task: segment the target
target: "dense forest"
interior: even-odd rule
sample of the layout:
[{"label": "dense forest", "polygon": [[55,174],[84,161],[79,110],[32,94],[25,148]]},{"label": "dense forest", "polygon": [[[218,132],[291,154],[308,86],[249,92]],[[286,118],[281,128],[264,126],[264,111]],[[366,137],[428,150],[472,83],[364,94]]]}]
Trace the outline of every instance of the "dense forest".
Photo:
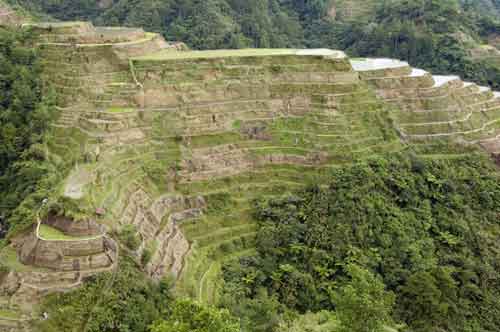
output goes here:
[{"label": "dense forest", "polygon": [[90,20],[99,25],[118,25],[141,26],[150,31],[160,32],[169,40],[183,41],[191,47],[197,49],[260,47],[321,47],[346,50],[351,56],[384,56],[408,60],[411,65],[440,73],[454,73],[479,83],[499,87],[500,66],[486,59],[475,59],[470,57],[470,50],[485,42],[488,36],[498,34],[500,23],[498,16],[499,1],[481,0],[399,0],[367,1],[375,4],[371,12],[342,19],[342,14],[332,18],[332,8],[336,8],[337,4],[350,2],[350,6],[362,8],[368,4],[355,0],[347,1],[313,0],[291,1],[265,0],[187,0],[147,1],[117,0],[111,1],[69,0],[10,0],[21,4],[33,11],[50,15],[57,19],[68,20],[82,19]]},{"label": "dense forest", "polygon": [[499,243],[500,184],[490,160],[474,153],[454,160],[436,160],[418,157],[408,152],[374,159],[332,172],[330,183],[325,187],[314,186],[290,196],[272,200],[256,202],[255,214],[260,223],[257,244],[258,255],[241,259],[225,266],[224,271],[225,285],[224,304],[243,319],[244,331],[298,331],[294,326],[278,318],[313,312],[323,312],[322,316],[308,315],[307,319],[325,324],[330,321],[337,331],[383,331],[387,328],[398,326],[404,330],[428,332],[499,331],[500,289]]},{"label": "dense forest", "polygon": [[[44,190],[50,187],[51,178],[46,177],[48,164],[43,144],[45,132],[51,121],[56,117],[57,113],[54,107],[54,99],[50,91],[43,89],[43,84],[40,76],[41,70],[36,51],[32,46],[34,35],[28,32],[1,28],[0,33],[0,88],[2,92],[0,96],[0,215],[2,234],[6,231],[7,223],[16,208],[18,210],[14,217],[18,224],[22,224],[24,217],[31,214],[33,205],[37,199],[33,195],[43,195]],[[25,199],[32,195],[32,199]],[[24,206],[19,206],[22,201]]]}]

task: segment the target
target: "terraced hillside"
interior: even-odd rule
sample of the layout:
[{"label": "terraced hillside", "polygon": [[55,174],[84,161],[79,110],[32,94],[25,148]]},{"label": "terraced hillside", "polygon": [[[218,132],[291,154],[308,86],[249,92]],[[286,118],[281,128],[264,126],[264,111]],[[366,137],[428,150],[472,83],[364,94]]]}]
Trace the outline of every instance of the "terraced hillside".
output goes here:
[{"label": "terraced hillside", "polygon": [[[202,51],[187,51],[184,45],[169,43],[160,36],[137,29],[97,28],[86,22],[30,25],[41,33],[40,52],[44,62],[46,80],[58,91],[60,116],[47,143],[47,153],[54,162],[64,160],[69,169],[61,169],[64,179],[41,209],[40,218],[31,229],[16,237],[0,254],[0,259],[6,267],[1,287],[0,324],[7,326],[13,321],[8,317],[16,314],[18,325],[30,319],[39,298],[50,292],[70,290],[89,276],[105,270],[115,270],[122,249],[135,256],[147,274],[156,279],[169,275],[176,281],[176,292],[213,303],[217,301],[220,267],[224,261],[252,252],[256,227],[250,211],[253,199],[282,194],[326,177],[330,169],[382,153],[402,150],[410,140],[457,138],[468,144],[479,144],[493,153],[498,152],[497,97],[493,92],[461,81],[455,77],[437,77],[394,60],[348,59],[343,52],[323,49],[313,50],[269,49]],[[124,230],[132,228],[139,238],[140,245],[131,249],[116,241]],[[55,212],[66,211],[62,216]]]},{"label": "terraced hillside", "polygon": [[391,113],[395,120],[402,138],[414,141],[440,139],[452,139],[467,145],[478,144],[491,153],[497,155],[500,151],[500,94],[486,87],[463,81],[458,76],[433,76],[428,72],[418,69],[410,68],[407,63],[386,59],[351,61],[353,68],[359,72],[361,78],[374,88],[379,97],[394,108]]},{"label": "terraced hillside", "polygon": [[476,47],[470,49],[469,54],[470,52],[470,56],[473,60],[480,61],[486,61],[491,64],[496,65],[500,65],[500,54],[498,42],[496,39],[491,39],[488,44],[477,45]]}]

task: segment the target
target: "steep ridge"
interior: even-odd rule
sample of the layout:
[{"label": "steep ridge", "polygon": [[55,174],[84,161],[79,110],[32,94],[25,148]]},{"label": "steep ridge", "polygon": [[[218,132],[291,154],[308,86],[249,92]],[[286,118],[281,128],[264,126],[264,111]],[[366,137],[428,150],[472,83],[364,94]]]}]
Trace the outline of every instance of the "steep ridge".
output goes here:
[{"label": "steep ridge", "polygon": [[47,148],[51,155],[70,161],[68,176],[55,191],[56,204],[76,203],[83,218],[59,217],[51,213],[0,253],[0,260],[9,267],[0,290],[5,309],[17,311],[21,317],[27,317],[40,298],[49,292],[70,290],[95,273],[116,269],[120,246],[112,238],[128,226],[135,229],[141,244],[132,253],[148,275],[156,279],[169,275],[176,281],[176,292],[210,302],[216,302],[220,268],[224,262],[252,252],[257,227],[250,212],[254,199],[280,195],[327,177],[330,169],[379,154],[400,151],[408,141],[458,139],[465,144],[479,144],[492,153],[498,153],[497,95],[487,89],[463,82],[457,77],[435,76],[396,60],[380,59],[349,59],[343,52],[328,50],[258,49],[206,51],[187,51],[184,45],[168,43],[161,36],[130,28],[96,28],[86,21],[28,25],[42,34],[39,46],[46,81],[58,92],[59,121],[52,128]]}]

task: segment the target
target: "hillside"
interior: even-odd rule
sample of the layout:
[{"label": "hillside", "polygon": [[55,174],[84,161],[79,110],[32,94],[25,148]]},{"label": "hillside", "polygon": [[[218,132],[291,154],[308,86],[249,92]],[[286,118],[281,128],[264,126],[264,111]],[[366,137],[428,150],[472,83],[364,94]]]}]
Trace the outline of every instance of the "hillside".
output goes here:
[{"label": "hillside", "polygon": [[3,1],[0,1],[0,26],[16,26],[21,24],[29,20],[30,15],[19,6],[12,6],[7,3]]},{"label": "hillside", "polygon": [[472,6],[476,8],[476,10],[477,10],[483,14],[487,15],[491,15],[495,16],[500,14],[500,3],[496,0],[479,0],[469,1],[463,0],[460,2],[466,6]]},{"label": "hillside", "polygon": [[[175,297],[191,297],[207,304],[220,304],[224,284],[221,274],[226,262],[255,254],[260,221],[254,210],[254,200],[292,194],[312,183],[328,183],[336,171],[383,156],[392,156],[411,151],[417,158],[445,163],[475,155],[482,160],[500,154],[500,95],[487,87],[463,81],[457,76],[437,76],[402,61],[383,58],[349,58],[344,52],[326,49],[252,49],[197,51],[188,50],[185,44],[167,41],[160,34],[147,32],[140,28],[96,27],[86,22],[32,23],[24,27],[38,35],[37,46],[46,93],[52,88],[57,95],[56,106],[59,118],[48,131],[41,148],[49,184],[31,198],[35,203],[21,217],[14,215],[5,246],[0,253],[2,271],[0,325],[14,329],[29,329],[30,323],[40,323],[48,331],[60,329],[66,317],[58,307],[69,305],[66,298],[46,296],[75,289],[71,296],[86,298],[78,290],[92,282],[113,285],[132,266],[156,281],[170,279]],[[39,322],[46,309],[50,313],[47,322]],[[490,164],[485,171],[485,177],[494,172]],[[89,324],[89,318],[83,314],[84,327]]]},{"label": "hillside", "polygon": [[500,22],[496,14],[497,3],[490,0],[474,0],[470,1],[448,0],[444,1],[428,0],[409,1],[404,0],[376,1],[340,0],[284,1],[271,0],[265,1],[216,0],[205,1],[189,0],[160,2],[152,1],[23,0],[15,0],[30,12],[43,13],[60,20],[91,20],[95,25],[136,26],[161,34],[169,40],[183,42],[193,49],[260,48],[321,48],[342,49],[351,57],[386,57],[404,60],[417,67],[440,74],[455,74],[481,85],[488,85],[497,89],[500,75],[499,52],[496,46]]}]

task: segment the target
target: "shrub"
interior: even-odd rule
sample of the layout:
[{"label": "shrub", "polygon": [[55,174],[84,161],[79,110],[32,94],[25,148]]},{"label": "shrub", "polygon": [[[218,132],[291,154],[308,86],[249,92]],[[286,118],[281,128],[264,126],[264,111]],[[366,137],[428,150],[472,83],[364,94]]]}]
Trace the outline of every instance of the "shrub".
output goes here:
[{"label": "shrub", "polygon": [[125,225],[120,231],[118,235],[119,240],[128,248],[134,251],[138,249],[141,243],[141,238],[139,234],[135,225]]}]

